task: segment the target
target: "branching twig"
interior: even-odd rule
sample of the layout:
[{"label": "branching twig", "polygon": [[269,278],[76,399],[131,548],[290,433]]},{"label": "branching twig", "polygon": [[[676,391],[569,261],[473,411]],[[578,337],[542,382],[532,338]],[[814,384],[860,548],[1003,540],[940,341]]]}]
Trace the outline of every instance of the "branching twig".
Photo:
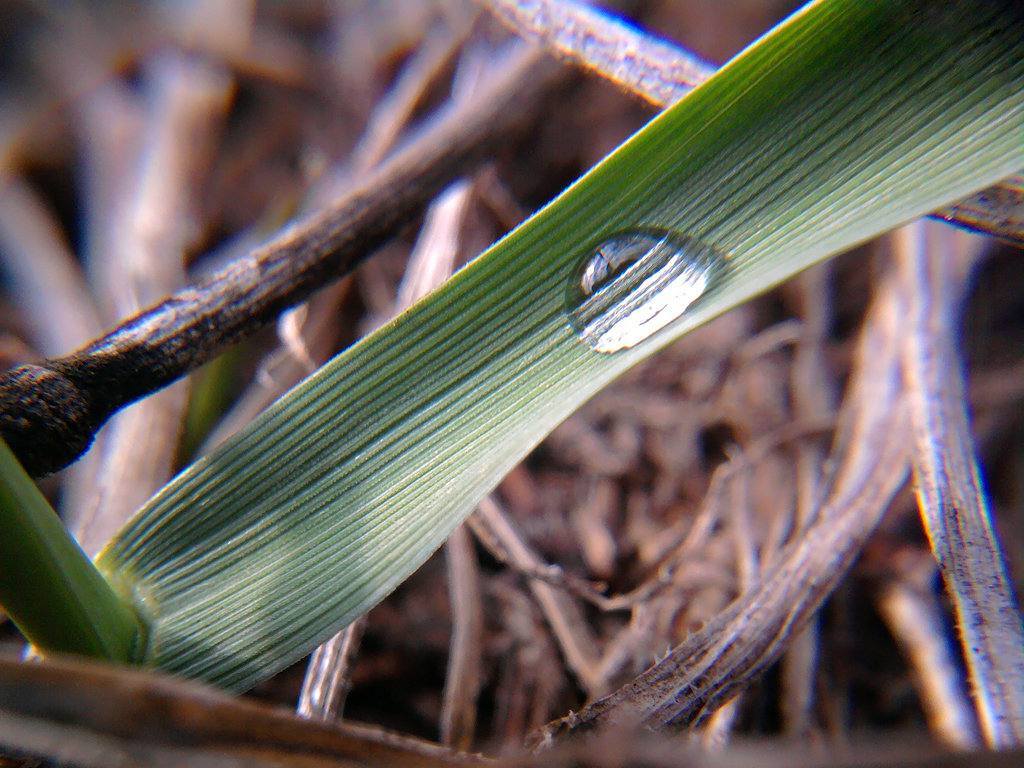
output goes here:
[{"label": "branching twig", "polygon": [[516,49],[508,53],[470,105],[461,104],[436,116],[409,143],[344,199],[327,210],[293,226],[247,258],[178,293],[71,356],[22,367],[0,377],[0,432],[30,472],[37,475],[57,470],[86,450],[97,428],[121,406],[166,385],[273,319],[278,313],[347,270],[400,230],[441,188],[481,154],[529,120],[538,99],[559,73],[535,52]]},{"label": "branching twig", "polygon": [[[587,625],[583,621],[577,605],[569,601],[566,593],[543,581],[531,580],[530,588],[554,635],[569,667],[585,690],[593,692],[600,681],[597,672],[598,649],[596,641]],[[468,521],[474,531],[479,526],[486,528],[488,535],[498,539],[515,565],[528,569],[535,569],[543,564],[541,560],[513,528],[507,518],[491,497],[485,497]]]}]

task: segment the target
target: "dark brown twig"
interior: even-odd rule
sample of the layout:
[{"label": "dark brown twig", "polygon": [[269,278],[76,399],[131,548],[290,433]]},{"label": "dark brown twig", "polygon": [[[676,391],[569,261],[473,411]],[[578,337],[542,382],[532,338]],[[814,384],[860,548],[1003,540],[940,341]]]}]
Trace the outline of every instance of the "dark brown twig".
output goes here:
[{"label": "dark brown twig", "polygon": [[336,205],[287,229],[282,235],[250,255],[125,322],[110,333],[70,356],[20,367],[0,377],[0,433],[32,475],[41,475],[57,470],[79,456],[91,442],[96,430],[119,408],[170,383],[274,319],[279,313],[345,272],[393,236],[463,169],[534,115],[533,106],[560,72],[535,52],[515,48],[484,85],[473,103],[439,114],[385,164]]},{"label": "dark brown twig", "polygon": [[[341,723],[324,724],[301,719],[285,711],[229,697],[207,687],[145,672],[59,659],[36,663],[21,662],[0,656],[0,763],[7,765],[60,765],[90,768],[121,766],[241,765],[263,768],[286,765],[330,767],[365,765],[416,768],[460,768],[485,764],[482,759],[456,753],[435,744],[368,727]],[[9,763],[6,759],[12,752],[20,757],[31,755],[39,760]]]},{"label": "dark brown twig", "polygon": [[[425,91],[439,76],[439,70],[449,61],[464,42],[469,30],[468,22],[457,29],[438,28],[427,34],[417,50],[403,66],[390,89],[375,106],[369,116],[362,136],[345,162],[324,172],[306,196],[304,208],[314,212],[342,197],[373,169],[379,166],[401,137]],[[259,412],[327,360],[333,350],[339,330],[336,318],[341,297],[346,295],[346,283],[339,283],[329,289],[321,291],[308,302],[290,309],[278,319],[278,335],[284,343],[264,358],[254,379],[205,441],[200,453],[205,453],[252,420]]]}]

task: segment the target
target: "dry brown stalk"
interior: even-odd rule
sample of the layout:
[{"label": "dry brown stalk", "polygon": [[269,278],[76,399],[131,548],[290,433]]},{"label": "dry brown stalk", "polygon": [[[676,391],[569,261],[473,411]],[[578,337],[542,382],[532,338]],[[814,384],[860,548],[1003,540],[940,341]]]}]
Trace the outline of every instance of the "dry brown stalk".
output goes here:
[{"label": "dry brown stalk", "polygon": [[[530,120],[540,96],[562,75],[538,53],[514,47],[494,64],[494,74],[481,85],[478,97],[440,112],[399,151],[347,195],[328,208],[288,228],[266,246],[135,317],[74,355],[24,367],[0,376],[0,432],[30,472],[42,475],[64,466],[87,448],[96,430],[118,408],[170,382],[208,360],[355,265],[391,237],[447,183],[501,139],[517,131]],[[25,411],[35,403],[47,404],[40,412]]]},{"label": "dry brown stalk", "polygon": [[833,453],[835,470],[829,478],[824,500],[813,523],[790,545],[757,586],[746,593],[662,660],[614,693],[543,729],[535,738],[537,745],[619,722],[655,725],[673,722],[694,722],[713,712],[776,659],[848,569],[907,475],[906,415],[900,391],[901,320],[904,303],[898,284],[891,279],[877,298],[861,336],[856,368],[842,409]]},{"label": "dry brown stalk", "polygon": [[909,304],[903,359],[914,438],[913,449],[917,497],[929,539],[956,611],[959,629],[985,740],[991,748],[1024,744],[1024,628],[980,478],[969,426],[962,375],[954,343],[954,310],[959,302],[968,269],[949,245],[948,233],[922,221],[900,229],[893,237]]},{"label": "dry brown stalk", "polygon": [[538,0],[529,4],[514,0],[481,0],[485,6],[524,38],[538,41],[562,57],[615,83],[659,106],[665,106],[677,100],[712,75],[716,68],[682,49],[619,21],[608,14],[576,0]]},{"label": "dry brown stalk", "polygon": [[[802,322],[800,338],[795,348],[791,382],[795,412],[805,419],[821,418],[834,412],[836,387],[829,374],[824,347],[826,338],[833,321],[831,298],[831,265],[824,264],[801,275],[794,282]],[[782,694],[781,708],[787,734],[803,736],[810,734],[814,726],[813,709],[820,637],[818,622],[813,620],[794,638],[781,662]],[[797,500],[793,526],[799,533],[812,523],[818,507],[822,485],[822,464],[826,452],[818,442],[804,441],[796,445]]]},{"label": "dry brown stalk", "polygon": [[488,764],[480,758],[456,754],[437,745],[372,728],[341,723],[324,724],[301,719],[282,710],[240,700],[207,687],[139,671],[65,660],[28,664],[0,656],[0,752],[78,768],[108,768],[112,765],[169,768],[180,766],[251,766],[255,768],[279,768],[284,765],[299,765],[310,768],[337,768],[357,766],[432,768]]}]

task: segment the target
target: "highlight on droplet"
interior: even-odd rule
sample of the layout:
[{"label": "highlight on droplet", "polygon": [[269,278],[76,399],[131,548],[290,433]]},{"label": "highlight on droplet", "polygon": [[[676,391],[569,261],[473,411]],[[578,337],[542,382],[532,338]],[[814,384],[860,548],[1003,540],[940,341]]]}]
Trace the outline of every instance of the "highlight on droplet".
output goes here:
[{"label": "highlight on droplet", "polygon": [[727,259],[724,253],[697,239],[667,231],[647,228],[617,234],[602,241],[581,263],[572,276],[566,295],[568,321],[582,342],[597,352],[610,353],[635,346],[683,315],[693,303],[709,289]]}]

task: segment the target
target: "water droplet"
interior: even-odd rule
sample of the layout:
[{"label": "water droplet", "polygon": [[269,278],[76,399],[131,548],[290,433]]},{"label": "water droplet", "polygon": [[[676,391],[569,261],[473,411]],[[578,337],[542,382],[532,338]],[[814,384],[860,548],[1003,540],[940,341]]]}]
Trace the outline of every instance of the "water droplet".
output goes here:
[{"label": "water droplet", "polygon": [[722,252],[696,239],[660,230],[646,229],[618,234],[605,240],[581,264],[571,279],[567,294],[567,312],[570,323],[582,341],[597,352],[613,352],[636,345],[681,316],[709,287],[727,259]]}]

